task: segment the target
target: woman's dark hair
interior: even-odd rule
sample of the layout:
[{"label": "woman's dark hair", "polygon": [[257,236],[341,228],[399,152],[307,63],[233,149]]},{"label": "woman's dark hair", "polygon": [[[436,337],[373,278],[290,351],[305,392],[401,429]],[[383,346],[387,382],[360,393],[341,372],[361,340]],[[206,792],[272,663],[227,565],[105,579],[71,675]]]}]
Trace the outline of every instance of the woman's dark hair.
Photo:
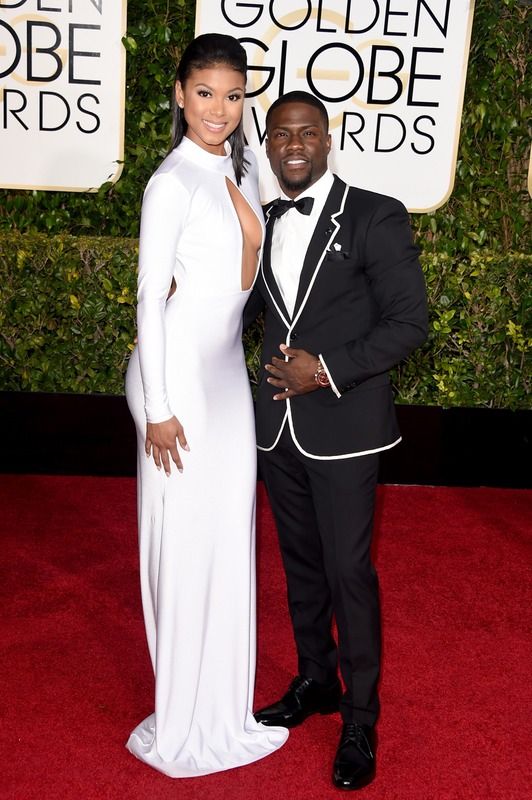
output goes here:
[{"label": "woman's dark hair", "polygon": [[[237,39],[228,35],[216,33],[209,33],[198,36],[187,47],[183,53],[177,68],[172,99],[172,137],[170,150],[179,145],[187,131],[187,124],[182,109],[178,106],[175,96],[175,82],[180,81],[182,87],[194,70],[210,68],[219,65],[227,66],[241,74],[246,80],[247,66],[247,57],[244,49]],[[231,155],[236,179],[239,186],[249,164],[244,155],[244,147],[246,143],[242,121],[228,138],[231,148]]]}]

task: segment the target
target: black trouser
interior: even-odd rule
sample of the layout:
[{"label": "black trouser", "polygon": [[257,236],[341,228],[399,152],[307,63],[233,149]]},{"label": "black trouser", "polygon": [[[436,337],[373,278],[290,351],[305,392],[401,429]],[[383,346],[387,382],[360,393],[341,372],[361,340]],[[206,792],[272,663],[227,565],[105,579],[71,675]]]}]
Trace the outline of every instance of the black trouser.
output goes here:
[{"label": "black trouser", "polygon": [[[338,661],[346,690],[341,703],[343,721],[375,724],[379,708],[377,688],[380,659],[380,617],[377,575],[371,561],[370,552],[378,466],[378,454],[334,460],[317,460],[305,456],[295,447],[287,424],[276,447],[270,452],[259,451],[260,467],[276,521],[287,580],[289,605],[297,648],[299,674],[327,684],[336,678]],[[330,625],[334,614],[338,632],[338,650],[332,635]]]}]

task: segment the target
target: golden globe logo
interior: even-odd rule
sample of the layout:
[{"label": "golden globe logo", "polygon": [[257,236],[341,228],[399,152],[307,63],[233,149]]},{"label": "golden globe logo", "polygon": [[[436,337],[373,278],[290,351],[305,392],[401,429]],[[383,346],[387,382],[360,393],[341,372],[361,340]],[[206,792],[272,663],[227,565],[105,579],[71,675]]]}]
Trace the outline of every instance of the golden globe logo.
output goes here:
[{"label": "golden globe logo", "polygon": [[[309,91],[322,99],[328,110],[333,138],[332,168],[350,183],[399,197],[411,211],[431,210],[443,204],[452,190],[474,3],[467,0],[267,0],[243,3],[238,0],[197,0],[196,34],[215,30],[237,36],[248,52],[249,74],[245,126],[250,144],[259,152],[265,136],[264,121],[267,108],[278,96],[294,89]],[[261,193],[264,201],[279,193],[263,152],[261,158]]]},{"label": "golden globe logo", "polygon": [[0,155],[0,185],[5,188],[65,189],[74,191],[95,190],[104,182],[118,180],[123,156],[125,57],[121,39],[125,32],[126,0],[110,3],[103,0],[0,0],[0,134],[3,140]]}]

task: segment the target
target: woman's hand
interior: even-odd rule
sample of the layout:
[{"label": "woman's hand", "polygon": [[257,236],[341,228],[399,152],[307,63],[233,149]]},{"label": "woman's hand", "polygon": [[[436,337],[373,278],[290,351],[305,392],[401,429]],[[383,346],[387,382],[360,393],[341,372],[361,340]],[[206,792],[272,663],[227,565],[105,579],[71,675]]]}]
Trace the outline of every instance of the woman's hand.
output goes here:
[{"label": "woman's hand", "polygon": [[188,452],[190,449],[186,440],[183,427],[174,415],[170,419],[160,423],[147,423],[147,428],[145,444],[145,450],[147,456],[153,455],[154,461],[158,468],[164,467],[166,475],[170,476],[170,457],[174,462],[179,472],[183,472],[183,467],[177,445],[178,442],[182,449]]}]

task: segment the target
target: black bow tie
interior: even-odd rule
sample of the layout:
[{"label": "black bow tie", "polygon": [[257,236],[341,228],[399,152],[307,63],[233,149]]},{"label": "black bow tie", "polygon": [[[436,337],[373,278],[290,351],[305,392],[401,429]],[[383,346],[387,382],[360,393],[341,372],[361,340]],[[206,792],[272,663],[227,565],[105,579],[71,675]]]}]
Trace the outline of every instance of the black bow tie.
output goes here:
[{"label": "black bow tie", "polygon": [[281,216],[291,208],[296,208],[301,213],[305,215],[310,215],[314,202],[314,198],[307,196],[294,201],[293,200],[276,199],[273,203],[270,210],[270,217],[277,218]]}]

